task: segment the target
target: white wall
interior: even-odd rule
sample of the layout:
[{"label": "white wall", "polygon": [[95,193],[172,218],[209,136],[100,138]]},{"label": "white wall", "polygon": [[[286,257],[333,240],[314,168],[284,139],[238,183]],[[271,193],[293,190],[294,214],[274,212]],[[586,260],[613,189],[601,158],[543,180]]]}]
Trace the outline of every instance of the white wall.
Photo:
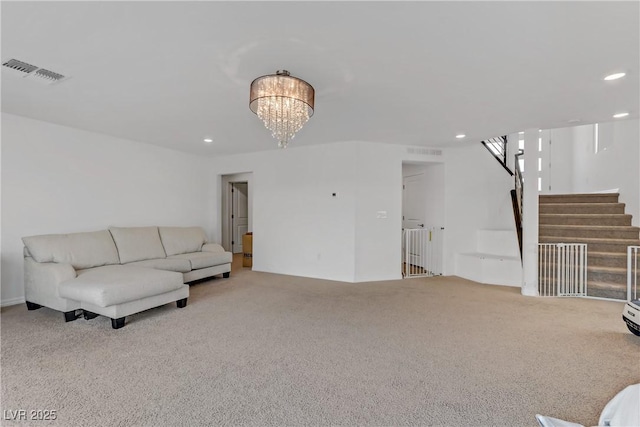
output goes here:
[{"label": "white wall", "polygon": [[[351,142],[307,147],[292,147],[282,150],[275,150],[211,159],[211,165],[217,201],[221,200],[220,192],[222,176],[235,173],[252,172],[253,254],[253,270],[352,282],[354,278],[355,167],[356,145]],[[215,209],[215,222],[220,224],[220,209]],[[222,232],[219,226],[215,233]]]},{"label": "white wall", "polygon": [[547,187],[543,187],[542,194],[564,194],[573,192],[574,184],[573,185],[574,173],[573,169],[574,165],[573,158],[574,154],[573,133],[573,128],[563,128],[561,129],[554,129],[547,131],[551,141],[549,157],[549,165],[542,165],[549,168],[549,182],[551,186],[551,191]]},{"label": "white wall", "polygon": [[165,225],[182,226],[201,225],[212,238],[213,222],[210,214],[212,206],[209,190],[207,160],[167,149],[2,113],[2,272],[1,297],[3,305],[23,301],[23,265],[21,237],[31,235],[74,232],[104,229],[110,226],[132,226]]},{"label": "white wall", "polygon": [[[253,173],[254,270],[353,282],[400,278],[402,210],[402,162],[435,163],[426,168],[433,174],[433,186],[444,185],[433,216],[442,218],[445,229],[445,275],[455,275],[455,253],[473,252],[476,247],[476,232],[481,229],[510,229],[517,240],[509,191],[513,188],[513,180],[481,144],[450,149],[440,156],[432,155],[419,148],[388,144],[374,144],[363,142],[345,142],[306,147],[299,147],[212,159],[212,171],[219,183],[222,175],[249,171]],[[377,211],[385,211],[388,218],[377,218]],[[331,198],[331,192],[337,192],[337,198]]]},{"label": "white wall", "polygon": [[[391,280],[401,278],[402,216],[402,163],[397,145],[376,144],[357,142],[356,172],[355,252],[355,281]],[[386,219],[377,217],[386,215]],[[378,215],[379,211],[387,214]]]},{"label": "white wall", "polygon": [[[429,154],[431,150],[388,144],[377,144],[353,141],[306,147],[297,147],[212,159],[212,170],[218,183],[223,175],[244,172],[253,172],[253,270],[353,282],[400,278],[401,255],[402,161],[443,161],[443,156]],[[377,211],[387,211],[387,218],[377,218]],[[215,199],[222,199],[219,193]]]},{"label": "white wall", "polygon": [[574,147],[573,182],[575,192],[594,192],[619,188],[621,202],[626,204],[626,213],[633,214],[633,225],[640,226],[640,165],[638,161],[640,149],[640,122],[636,120],[623,120],[599,124],[600,131],[599,146],[607,148],[595,153],[593,125],[575,127],[573,131]]}]

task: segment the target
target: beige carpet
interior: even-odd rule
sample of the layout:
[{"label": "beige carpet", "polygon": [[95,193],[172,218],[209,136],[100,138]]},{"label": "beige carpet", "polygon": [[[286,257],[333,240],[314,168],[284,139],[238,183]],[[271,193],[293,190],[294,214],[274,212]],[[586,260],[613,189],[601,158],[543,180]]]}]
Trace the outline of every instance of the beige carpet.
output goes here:
[{"label": "beige carpet", "polygon": [[284,426],[315,425],[365,426],[537,426],[534,415],[538,413],[596,426],[601,408],[621,389],[640,380],[640,339],[629,333],[621,319],[622,303],[583,299],[549,299],[521,297],[518,289],[483,285],[452,277],[352,284],[252,272],[236,266],[230,279],[217,279],[192,285],[188,307],[179,310],[172,304],[128,317],[126,327],[114,331],[105,317],[64,323],[62,314],[45,308],[29,313],[24,305],[3,308],[1,319],[1,410],[57,410],[56,422],[14,422],[3,420],[1,425],[114,426],[200,426],[225,425]]}]

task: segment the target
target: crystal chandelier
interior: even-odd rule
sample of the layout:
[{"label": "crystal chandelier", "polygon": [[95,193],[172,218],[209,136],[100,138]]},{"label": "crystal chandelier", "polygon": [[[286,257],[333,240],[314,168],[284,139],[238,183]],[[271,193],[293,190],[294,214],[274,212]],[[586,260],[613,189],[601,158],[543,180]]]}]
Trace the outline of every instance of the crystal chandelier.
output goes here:
[{"label": "crystal chandelier", "polygon": [[310,84],[298,78],[290,76],[289,71],[281,70],[275,74],[258,77],[251,83],[250,94],[250,108],[263,122],[266,128],[272,132],[272,136],[277,140],[279,148],[285,148],[289,142],[313,114],[314,102],[314,89]]}]

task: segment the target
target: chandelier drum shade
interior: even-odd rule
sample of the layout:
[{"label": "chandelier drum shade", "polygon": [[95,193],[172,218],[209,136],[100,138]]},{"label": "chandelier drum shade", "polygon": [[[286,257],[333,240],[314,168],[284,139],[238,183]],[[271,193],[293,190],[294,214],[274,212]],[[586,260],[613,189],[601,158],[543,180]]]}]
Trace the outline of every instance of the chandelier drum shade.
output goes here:
[{"label": "chandelier drum shade", "polygon": [[263,122],[266,128],[272,132],[272,136],[277,140],[279,148],[286,148],[288,143],[303,126],[313,114],[315,89],[308,83],[298,78],[291,76],[287,70],[280,70],[275,74],[258,77],[251,83],[250,92],[250,108]]}]

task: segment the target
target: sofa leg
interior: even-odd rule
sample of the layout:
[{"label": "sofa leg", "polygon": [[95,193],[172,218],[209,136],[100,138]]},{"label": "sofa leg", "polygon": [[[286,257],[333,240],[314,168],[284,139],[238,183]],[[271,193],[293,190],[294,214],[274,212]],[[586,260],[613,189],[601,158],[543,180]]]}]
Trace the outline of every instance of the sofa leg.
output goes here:
[{"label": "sofa leg", "polygon": [[68,322],[76,320],[78,317],[75,310],[67,312],[64,312],[65,322]]},{"label": "sofa leg", "polygon": [[27,309],[31,311],[32,310],[36,310],[42,307],[41,305],[35,303],[29,302],[31,301],[26,301]]},{"label": "sofa leg", "polygon": [[111,319],[112,327],[113,329],[117,329],[122,328],[125,324],[125,317],[120,317],[122,318],[112,319],[114,318]]},{"label": "sofa leg", "polygon": [[90,320],[98,316],[98,314],[84,310],[83,313],[84,319],[86,320]]},{"label": "sofa leg", "polygon": [[187,303],[187,298],[182,298],[184,299],[177,300],[176,303],[178,308],[182,308],[186,307]]},{"label": "sofa leg", "polygon": [[223,273],[223,278],[229,278],[230,276],[230,272],[227,272]]}]

